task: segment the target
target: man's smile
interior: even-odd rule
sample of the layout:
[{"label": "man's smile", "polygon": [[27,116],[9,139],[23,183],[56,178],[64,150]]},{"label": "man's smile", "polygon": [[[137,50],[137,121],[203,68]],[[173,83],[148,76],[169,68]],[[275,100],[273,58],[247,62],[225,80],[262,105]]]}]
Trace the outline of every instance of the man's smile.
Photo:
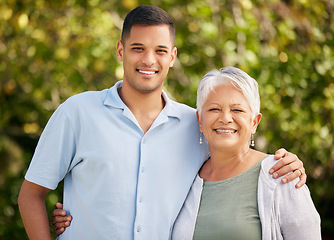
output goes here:
[{"label": "man's smile", "polygon": [[137,71],[140,73],[148,75],[152,75],[158,72],[159,71],[154,71],[140,70],[138,69]]}]

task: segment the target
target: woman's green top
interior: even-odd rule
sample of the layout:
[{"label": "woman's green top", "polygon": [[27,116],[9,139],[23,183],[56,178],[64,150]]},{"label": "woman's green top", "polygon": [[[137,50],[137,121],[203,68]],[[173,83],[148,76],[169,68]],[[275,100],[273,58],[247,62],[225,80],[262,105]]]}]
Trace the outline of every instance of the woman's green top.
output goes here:
[{"label": "woman's green top", "polygon": [[215,182],[204,182],[200,205],[196,223],[193,240],[220,240],[224,239],[231,240],[256,240],[261,239],[261,224],[258,212],[257,197],[257,193],[258,181],[262,160],[261,160],[245,172],[229,179]]}]

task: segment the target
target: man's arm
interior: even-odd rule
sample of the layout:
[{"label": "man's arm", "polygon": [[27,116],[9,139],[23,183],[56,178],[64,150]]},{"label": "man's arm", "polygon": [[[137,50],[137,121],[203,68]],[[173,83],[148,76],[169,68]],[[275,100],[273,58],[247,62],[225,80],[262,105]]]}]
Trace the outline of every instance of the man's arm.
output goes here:
[{"label": "man's arm", "polygon": [[45,198],[50,189],[45,188],[28,181],[24,180],[19,194],[18,201],[19,208],[24,225],[28,236],[30,240],[51,240],[49,224],[47,212],[45,204]]},{"label": "man's arm", "polygon": [[277,160],[281,159],[280,161],[276,161],[278,162],[271,168],[269,172],[273,175],[274,178],[277,178],[286,174],[291,173],[282,179],[282,183],[286,183],[299,177],[300,181],[296,184],[296,188],[299,188],[305,184],[306,182],[307,177],[305,172],[305,168],[303,167],[303,163],[296,155],[286,151],[286,150],[282,148],[278,150],[277,150],[275,154],[275,159]]}]

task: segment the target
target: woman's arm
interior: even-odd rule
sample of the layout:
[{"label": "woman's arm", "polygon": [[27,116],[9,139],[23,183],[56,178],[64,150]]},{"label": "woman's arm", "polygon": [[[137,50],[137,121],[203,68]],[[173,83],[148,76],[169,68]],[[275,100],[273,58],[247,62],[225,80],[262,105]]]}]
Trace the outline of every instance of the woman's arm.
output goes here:
[{"label": "woman's arm", "polygon": [[24,225],[28,236],[30,240],[51,240],[49,224],[47,212],[45,204],[45,198],[50,189],[45,188],[28,181],[24,180],[19,194],[18,201],[19,208]]},{"label": "woman's arm", "polygon": [[280,225],[282,235],[285,240],[292,239],[314,240],[321,239],[320,217],[315,207],[311,197],[309,189],[306,185],[298,189],[295,188],[293,182],[285,185],[278,183],[275,199],[275,204],[277,211],[276,211]]}]

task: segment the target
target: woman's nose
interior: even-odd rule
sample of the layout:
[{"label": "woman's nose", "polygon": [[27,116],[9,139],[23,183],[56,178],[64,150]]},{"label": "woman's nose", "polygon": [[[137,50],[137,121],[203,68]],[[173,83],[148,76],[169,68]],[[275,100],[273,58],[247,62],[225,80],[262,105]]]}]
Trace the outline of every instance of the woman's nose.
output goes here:
[{"label": "woman's nose", "polygon": [[232,122],[232,116],[230,111],[222,111],[219,118],[219,121],[223,123],[223,124],[227,124],[231,122]]}]

